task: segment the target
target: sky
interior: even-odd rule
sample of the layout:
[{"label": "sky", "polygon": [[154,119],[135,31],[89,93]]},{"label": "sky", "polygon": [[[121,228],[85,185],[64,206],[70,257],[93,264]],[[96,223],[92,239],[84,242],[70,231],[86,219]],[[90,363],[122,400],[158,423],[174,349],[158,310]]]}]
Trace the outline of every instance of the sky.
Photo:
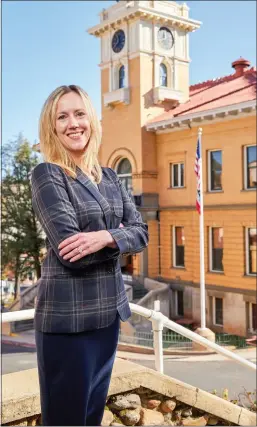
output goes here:
[{"label": "sky", "polygon": [[[63,84],[78,84],[86,90],[91,97],[100,119],[101,115],[100,61],[100,40],[88,34],[86,30],[99,23],[98,13],[116,2],[114,1],[44,1],[34,0],[24,1],[2,0],[2,143],[13,140],[20,132],[33,144],[38,141],[38,121],[42,105],[52,90]],[[231,63],[241,56],[249,60],[256,67],[256,1],[216,1],[194,0],[186,2],[190,9],[190,17],[203,23],[200,29],[190,35],[190,84],[227,75],[232,73]]]}]

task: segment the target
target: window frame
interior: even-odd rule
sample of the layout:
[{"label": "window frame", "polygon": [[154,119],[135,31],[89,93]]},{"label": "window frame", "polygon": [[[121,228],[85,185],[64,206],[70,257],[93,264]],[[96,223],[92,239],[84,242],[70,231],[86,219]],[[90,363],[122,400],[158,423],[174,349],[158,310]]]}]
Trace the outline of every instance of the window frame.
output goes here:
[{"label": "window frame", "polygon": [[[164,87],[167,88],[168,86],[168,69],[167,65],[163,62],[161,62],[161,64],[159,66],[159,85],[160,87]],[[161,84],[163,83],[162,80],[163,77],[165,77],[166,84],[165,85]],[[164,72],[163,68],[165,67],[165,72]]]},{"label": "window frame", "polygon": [[248,328],[248,332],[252,333],[256,333],[257,332],[257,328],[255,329],[253,329],[253,320],[252,322],[253,316],[253,304],[256,305],[256,303],[249,302],[248,305],[248,314],[247,312],[248,318],[248,323],[249,327]]},{"label": "window frame", "polygon": [[248,172],[247,155],[247,150],[249,147],[253,147],[256,145],[252,144],[250,144],[243,147],[243,154],[244,158],[243,162],[244,168],[243,172],[244,180],[244,190],[247,191],[256,191],[256,189],[257,187],[248,187]]},{"label": "window frame", "polygon": [[176,260],[176,228],[180,228],[184,229],[184,226],[173,226],[172,229],[172,242],[173,246],[172,255],[172,267],[175,268],[181,269],[185,269],[185,243],[184,246],[184,264],[183,266],[177,265]]},{"label": "window frame", "polygon": [[[181,290],[174,290],[175,298],[174,297],[174,302],[175,316],[179,316],[183,317],[184,315],[184,292]],[[179,304],[178,303],[178,293],[181,292],[182,292],[182,298],[183,302],[182,306],[183,306],[182,310],[183,312],[182,314],[178,312],[178,308]]]},{"label": "window frame", "polygon": [[212,193],[216,193],[223,192],[223,185],[221,189],[216,189],[216,190],[211,188],[211,183],[212,185],[211,178],[211,174],[212,170],[211,165],[211,153],[214,152],[221,152],[221,156],[222,164],[221,162],[222,167],[222,171],[221,174],[223,171],[223,150],[221,149],[210,149],[212,150],[208,150],[208,164],[208,192]]},{"label": "window frame", "polygon": [[[224,315],[223,317],[224,311],[224,298],[221,298],[213,296],[212,299],[212,311],[213,317],[212,319],[213,325],[221,327],[224,327]],[[222,324],[216,323],[216,299],[220,299],[222,302]]]},{"label": "window frame", "polygon": [[[212,230],[216,228],[221,229],[223,229],[223,235],[224,233],[224,229],[223,227],[215,226],[210,226],[209,229],[209,270],[211,273],[224,274],[224,264],[223,266],[223,270],[214,270],[213,267],[213,259],[212,255],[213,247]],[[223,237],[223,244],[224,242],[224,235]],[[224,251],[224,244],[222,250]]]},{"label": "window frame", "polygon": [[249,231],[252,229],[256,229],[253,227],[245,227],[245,258],[246,264],[245,269],[246,275],[252,277],[256,277],[257,275],[257,273],[251,273],[250,270],[250,248]]},{"label": "window frame", "polygon": [[[126,74],[125,66],[122,64],[121,64],[118,70],[118,89],[122,89],[125,88],[125,72]],[[123,85],[121,85],[121,82],[123,82]],[[123,72],[123,76],[122,74]]]},{"label": "window frame", "polygon": [[[175,163],[170,163],[170,188],[175,188],[173,189],[181,188],[185,188],[185,163],[183,162],[177,162]],[[174,166],[177,165],[178,165],[178,184],[180,185],[176,186],[174,184]],[[181,165],[183,165],[183,185],[181,185]]]},{"label": "window frame", "polygon": [[[133,175],[132,169],[132,165],[130,161],[127,157],[123,157],[119,159],[114,168],[118,176],[121,180],[124,185],[126,189],[129,193],[131,196],[133,193],[133,180],[132,173]],[[128,160],[129,164],[130,162],[131,169],[131,173],[119,173],[118,168],[119,170],[119,166],[123,160]],[[131,182],[131,189],[128,188],[128,184],[130,180]]]}]

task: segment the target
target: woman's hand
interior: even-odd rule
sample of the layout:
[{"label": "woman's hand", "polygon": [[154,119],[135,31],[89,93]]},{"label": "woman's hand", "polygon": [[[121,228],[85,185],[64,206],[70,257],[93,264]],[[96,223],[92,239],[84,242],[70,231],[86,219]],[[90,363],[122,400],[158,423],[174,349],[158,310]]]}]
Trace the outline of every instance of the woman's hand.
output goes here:
[{"label": "woman's hand", "polygon": [[110,233],[106,230],[100,230],[102,231],[83,233],[78,233],[64,240],[58,247],[60,256],[62,256],[64,260],[69,260],[70,262],[74,262],[84,257],[89,254],[94,253],[102,249],[107,246],[113,248],[117,247],[116,243]]}]

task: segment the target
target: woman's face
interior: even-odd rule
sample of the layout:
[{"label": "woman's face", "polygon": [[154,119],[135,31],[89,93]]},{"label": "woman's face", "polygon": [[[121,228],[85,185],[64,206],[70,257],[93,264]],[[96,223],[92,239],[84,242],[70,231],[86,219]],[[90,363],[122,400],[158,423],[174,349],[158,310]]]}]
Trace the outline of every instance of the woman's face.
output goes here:
[{"label": "woman's face", "polygon": [[76,92],[71,92],[63,95],[58,101],[56,113],[56,133],[63,146],[76,158],[80,157],[84,152],[90,137],[91,131],[89,119],[82,99]]}]

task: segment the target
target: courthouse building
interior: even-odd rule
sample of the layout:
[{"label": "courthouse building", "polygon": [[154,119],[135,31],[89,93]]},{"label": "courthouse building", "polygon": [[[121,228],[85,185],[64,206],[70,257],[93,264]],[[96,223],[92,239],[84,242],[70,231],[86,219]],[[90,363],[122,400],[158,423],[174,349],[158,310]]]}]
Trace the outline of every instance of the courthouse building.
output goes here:
[{"label": "courthouse building", "polygon": [[100,154],[101,165],[114,168],[134,198],[136,204],[149,228],[150,239],[148,248],[141,254],[126,258],[123,270],[139,276],[149,277],[169,284],[171,291],[171,313],[173,318],[183,317],[200,321],[199,216],[195,208],[196,192],[196,178],[194,172],[198,128],[202,127],[204,207],[206,305],[207,324],[213,331],[244,335],[252,334],[257,328],[256,309],[256,106],[256,71],[246,59],[236,57],[229,75],[190,86],[188,69],[192,66],[189,53],[189,40],[191,31],[200,30],[201,23],[189,17],[188,6],[171,1],[135,1],[118,1],[100,13],[100,22],[87,31],[101,41],[101,85],[103,141]]}]

